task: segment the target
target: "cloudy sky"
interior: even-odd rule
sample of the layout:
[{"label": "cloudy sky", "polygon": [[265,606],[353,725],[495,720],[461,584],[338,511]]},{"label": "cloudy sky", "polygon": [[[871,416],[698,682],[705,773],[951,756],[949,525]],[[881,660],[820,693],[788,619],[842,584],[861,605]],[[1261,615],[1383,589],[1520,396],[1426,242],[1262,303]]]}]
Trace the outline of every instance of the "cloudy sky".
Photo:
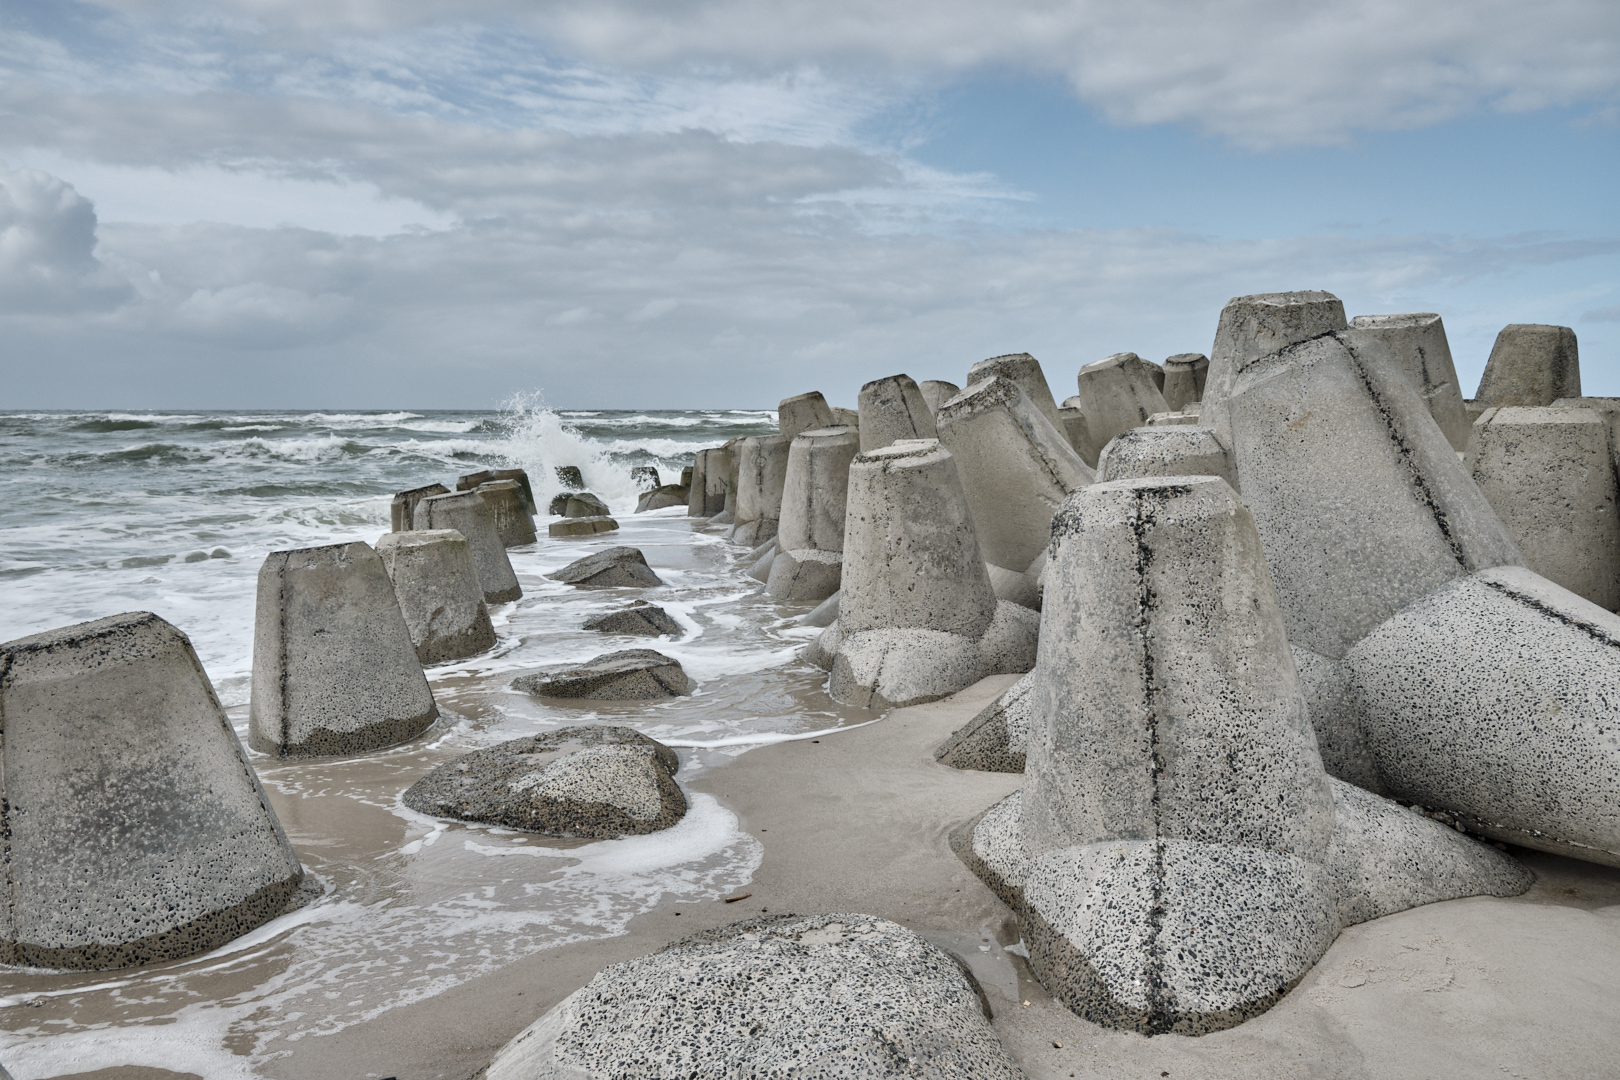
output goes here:
[{"label": "cloudy sky", "polygon": [[608,0],[98,0],[0,0],[0,407],[489,407],[526,390],[568,407],[759,407],[813,387],[850,406],[862,381],[896,372],[959,381],[974,360],[1008,351],[1033,351],[1062,398],[1081,364],[1127,349],[1151,358],[1209,349],[1220,307],[1232,295],[1303,287],[1334,290],[1352,314],[1440,311],[1468,394],[1505,323],[1550,321],[1577,329],[1587,393],[1620,394],[1620,8],[1613,0]]}]

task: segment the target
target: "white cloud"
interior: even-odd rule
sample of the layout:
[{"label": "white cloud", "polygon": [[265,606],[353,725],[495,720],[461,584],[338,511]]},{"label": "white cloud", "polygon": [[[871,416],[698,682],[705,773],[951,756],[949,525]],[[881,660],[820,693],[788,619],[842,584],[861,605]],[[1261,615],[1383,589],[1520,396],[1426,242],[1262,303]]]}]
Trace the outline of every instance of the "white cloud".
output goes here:
[{"label": "white cloud", "polygon": [[53,176],[32,169],[9,169],[0,163],[0,304],[14,311],[69,312],[112,307],[130,293],[129,285],[96,258],[97,220],[93,206],[70,185]]}]

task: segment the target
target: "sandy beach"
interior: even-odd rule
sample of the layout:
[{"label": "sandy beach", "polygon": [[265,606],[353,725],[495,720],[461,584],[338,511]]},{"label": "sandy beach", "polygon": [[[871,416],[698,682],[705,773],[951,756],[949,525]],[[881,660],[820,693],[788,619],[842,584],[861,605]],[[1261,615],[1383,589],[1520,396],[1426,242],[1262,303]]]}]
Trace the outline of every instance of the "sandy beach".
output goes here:
[{"label": "sandy beach", "polygon": [[[619,937],[542,951],[421,1003],[326,1037],[309,1037],[267,1071],[286,1080],[396,1077],[400,1080],[460,1080],[476,1076],[506,1041],[608,964],[648,952],[689,933],[759,914],[857,911],[883,916],[923,933],[968,960],[992,1005],[995,1029],[1033,1080],[1074,1076],[1206,1078],[1586,1078],[1609,1075],[1620,1048],[1611,1013],[1620,995],[1620,871],[1516,849],[1538,877],[1530,893],[1511,899],[1473,898],[1431,905],[1352,927],[1275,1009],[1231,1030],[1197,1038],[1137,1035],[1103,1029],[1080,1019],[1050,998],[1008,947],[1018,940],[1012,914],[950,853],[949,831],[1019,785],[1020,776],[955,771],[931,760],[934,747],[1015,680],[999,675],[940,702],[901,709],[866,727],[754,749],[726,768],[707,772],[691,786],[717,796],[764,845],[764,861],[736,903],[667,904],[632,921]],[[61,1075],[135,1080],[192,1075],[144,1068]]]}]

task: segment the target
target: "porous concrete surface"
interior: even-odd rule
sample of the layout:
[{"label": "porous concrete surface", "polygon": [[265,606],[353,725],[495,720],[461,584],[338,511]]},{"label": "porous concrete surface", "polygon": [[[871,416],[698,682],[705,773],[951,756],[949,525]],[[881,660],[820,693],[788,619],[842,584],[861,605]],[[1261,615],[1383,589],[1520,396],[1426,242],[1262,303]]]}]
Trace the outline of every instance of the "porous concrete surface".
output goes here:
[{"label": "porous concrete surface", "polygon": [[492,511],[478,492],[469,491],[426,497],[417,504],[414,519],[415,530],[452,529],[461,532],[470,544],[486,603],[502,603],[520,599],[522,592],[497,529]]},{"label": "porous concrete surface", "polygon": [[804,431],[835,425],[835,418],[831,408],[820,391],[812,391],[781,400],[778,407],[779,433],[789,441]]},{"label": "porous concrete surface", "polygon": [[559,538],[594,535],[618,530],[619,526],[616,520],[610,516],[586,516],[565,518],[548,523],[548,537]]},{"label": "porous concrete surface", "polygon": [[[1620,397],[1583,397],[1563,397],[1554,401],[1551,407],[1560,408],[1589,409],[1603,418],[1608,427],[1611,447],[1620,454]],[[1472,413],[1474,419],[1483,414],[1484,406]]]},{"label": "porous concrete surface", "polygon": [[1569,327],[1540,324],[1511,324],[1499,331],[1474,398],[1484,406],[1546,406],[1561,398],[1582,396],[1576,333]]},{"label": "porous concrete surface", "polygon": [[471,656],[493,647],[497,639],[483,597],[470,545],[457,530],[427,530],[388,533],[380,538],[375,548],[387,571],[419,661],[424,665],[450,662]]},{"label": "porous concrete surface", "polygon": [[0,791],[0,865],[7,902],[0,908],[0,963],[58,969],[108,969],[171,960],[211,950],[283,913],[302,882],[302,869],[186,636],[155,614],[134,612],[70,626],[0,644]]},{"label": "porous concrete surface", "polygon": [[1210,363],[1203,353],[1184,353],[1173,355],[1165,359],[1160,366],[1164,373],[1164,382],[1161,391],[1170,410],[1174,412],[1182,411],[1186,405],[1201,401]]},{"label": "porous concrete surface", "polygon": [[403,793],[404,804],[420,813],[537,832],[553,836],[605,839],[656,832],[674,825],[687,812],[686,798],[672,777],[680,765],[674,750],[630,728],[592,725],[561,728],[473,752],[438,766]]},{"label": "porous concrete surface", "polygon": [[824,628],[830,625],[837,619],[841,593],[834,593],[810,612],[794,620],[799,624]]},{"label": "porous concrete surface", "polygon": [[[523,494],[526,505],[531,516],[538,513],[538,504],[534,495],[531,481],[525,469],[518,468],[482,470],[459,477],[456,486],[456,490],[475,490],[484,483],[495,481],[510,480],[517,482]],[[652,471],[656,478],[656,470]]]},{"label": "porous concrete surface", "polygon": [[1394,796],[1452,812],[1469,829],[1507,842],[1620,866],[1620,727],[1613,704],[1620,699],[1620,618],[1522,568],[1504,567],[1469,576],[1427,595],[1376,629],[1346,656],[1352,686],[1378,768]]},{"label": "porous concrete surface", "polygon": [[677,638],[684,634],[680,624],[661,607],[639,600],[625,607],[588,619],[582,628],[605,633],[639,636],[666,636]]},{"label": "porous concrete surface", "polygon": [[934,752],[935,759],[954,768],[1023,774],[1025,767],[1025,746],[1029,733],[1033,711],[1033,688],[1038,671],[1031,671],[954,733]]},{"label": "porous concrete surface", "polygon": [[479,485],[476,490],[489,508],[494,519],[497,534],[505,548],[535,543],[536,535],[534,521],[522,488],[516,480],[492,480]]},{"label": "porous concrete surface", "polygon": [[1115,354],[1082,367],[1077,376],[1078,394],[1093,443],[1100,448],[1122,432],[1145,425],[1150,415],[1171,411],[1159,387],[1163,374],[1161,369],[1130,351]]},{"label": "porous concrete surface", "polygon": [[[717,895],[667,897],[615,935],[544,950],[357,1025],[299,1043],[297,1054],[262,1066],[272,1080],[350,1080],[369,1071],[409,1079],[472,1077],[522,1029],[609,965],[641,956],[694,932],[762,914],[862,911],[906,925],[967,959],[992,1006],[994,1028],[1031,1080],[1100,1076],[1226,1080],[1470,1080],[1489,1075],[1585,1079],[1604,1075],[1620,1052],[1612,1005],[1620,996],[1620,870],[1534,852],[1519,852],[1539,879],[1522,897],[1460,899],[1417,908],[1348,928],[1292,991],[1270,1011],[1233,1029],[1196,1038],[1109,1030],[1080,1019],[1044,991],[1022,958],[1004,950],[1020,938],[1009,910],[953,855],[946,840],[953,825],[973,818],[1021,784],[1019,775],[950,769],[932,759],[933,750],[1017,679],[999,675],[941,701],[893,712],[876,724],[758,748],[686,782],[689,790],[714,794],[762,848],[762,861],[749,883],[723,896],[752,894],[732,904]],[[309,809],[313,800],[271,792],[279,804]]]},{"label": "porous concrete surface", "polygon": [[1278,354],[1311,339],[1348,327],[1341,300],[1324,291],[1297,291],[1243,296],[1230,299],[1221,312],[1201,402],[1204,419],[1231,445],[1231,429],[1227,406],[1238,371],[1265,357]]},{"label": "porous concrete surface", "polygon": [[1620,498],[1608,425],[1599,413],[1588,408],[1551,407],[1491,407],[1475,421],[1465,460],[1466,467],[1519,548],[1529,569],[1609,611],[1620,605]]},{"label": "porous concrete surface", "polygon": [[960,387],[955,384],[942,380],[925,380],[917,385],[931,414],[937,414],[939,407],[951,397],[960,392]]},{"label": "porous concrete surface", "polygon": [[859,428],[859,415],[858,408],[854,409],[834,406],[831,410],[833,417],[833,426],[844,426],[852,428]]},{"label": "porous concrete surface", "polygon": [[833,913],[814,915],[767,915],[694,934],[654,953],[607,968],[505,1046],[489,1067],[486,1080],[615,1080],[631,1076],[670,1077],[919,1078],[950,1080],[1022,1080],[1024,1075],[991,1029],[977,984],[961,962],[906,927],[868,914]]},{"label": "porous concrete surface", "polygon": [[[1408,603],[1450,581],[1488,567],[1522,562],[1517,548],[1402,370],[1384,350],[1357,350],[1354,331],[1332,330],[1328,313],[1343,310],[1326,294],[1282,294],[1280,298],[1244,298],[1233,305],[1254,309],[1242,317],[1223,315],[1222,328],[1241,322],[1248,334],[1225,345],[1238,359],[1225,402],[1206,401],[1205,408],[1225,414],[1244,500],[1256,518],[1291,642],[1328,658],[1341,658],[1352,644]],[[1221,353],[1212,359],[1211,388],[1215,386]],[[1262,351],[1276,341],[1288,343],[1279,351]]]},{"label": "porous concrete surface", "polygon": [[255,750],[283,757],[364,753],[415,737],[437,718],[438,712],[384,564],[369,544],[353,543],[271,552],[258,574],[248,740]]},{"label": "porous concrete surface", "polygon": [[693,475],[688,502],[688,516],[711,517],[724,510],[731,466],[729,450],[722,447],[699,450],[694,457]]},{"label": "porous concrete surface", "polygon": [[880,449],[900,440],[936,437],[935,415],[938,407],[930,407],[917,384],[907,375],[900,374],[866,382],[858,395],[858,428],[859,450],[863,452]]},{"label": "porous concrete surface", "polygon": [[663,583],[647,564],[645,557],[638,549],[627,546],[616,546],[578,559],[561,569],[545,576],[578,587],[648,587],[659,586]]},{"label": "porous concrete surface", "polygon": [[610,509],[599,497],[588,491],[562,492],[553,497],[548,507],[550,515],[570,518],[605,516],[610,513]]},{"label": "porous concrete surface", "polygon": [[738,443],[733,452],[736,471],[735,523],[728,534],[728,539],[743,546],[751,547],[774,538],[778,528],[789,453],[792,440],[787,435],[747,437]]},{"label": "porous concrete surface", "polygon": [[1441,317],[1435,312],[1356,316],[1348,323],[1359,352],[1383,349],[1419,392],[1436,422],[1455,450],[1462,451],[1467,448],[1471,421],[1466,408]]},{"label": "porous concrete surface", "polygon": [[967,375],[966,384],[970,385],[998,375],[1008,379],[1018,385],[1030,402],[1059,432],[1063,430],[1056,401],[1037,359],[1028,353],[1016,353],[989,358],[973,365]]},{"label": "porous concrete surface", "polygon": [[1020,576],[1047,544],[1052,515],[1069,492],[1093,482],[1095,475],[1074,450],[1067,437],[1013,380],[999,374],[969,385],[941,408],[938,418],[939,443],[951,452],[969,506],[981,555],[987,561]]},{"label": "porous concrete surface", "polygon": [[780,602],[820,602],[839,590],[849,467],[860,446],[857,431],[846,426],[805,431],[794,439],[789,455],[776,546],[780,556],[771,563],[766,592]]},{"label": "porous concrete surface", "polygon": [[1360,706],[1350,685],[1350,672],[1346,661],[1327,658],[1296,645],[1291,649],[1324,769],[1329,775],[1379,794],[1390,794],[1376,763],[1360,712]]},{"label": "porous concrete surface", "polygon": [[689,504],[689,489],[678,485],[664,485],[639,495],[635,512],[639,513],[666,508],[672,506],[684,506]]},{"label": "porous concrete surface", "polygon": [[518,678],[512,684],[513,688],[536,696],[551,698],[626,701],[650,701],[665,700],[690,693],[691,683],[678,661],[654,650],[646,649],[629,649],[598,656],[584,663],[548,670]]},{"label": "porous concrete surface", "polygon": [[416,506],[422,499],[433,495],[448,494],[450,490],[439,482],[394,494],[390,509],[391,531],[407,531],[413,529],[414,516]]},{"label": "porous concrete surface", "polygon": [[1158,413],[1148,417],[1147,427],[1195,426],[1199,424],[1199,415],[1195,412],[1174,412]]},{"label": "porous concrete surface", "polygon": [[[1204,426],[1168,426],[1136,428],[1116,436],[1100,453],[1096,473],[1098,482],[1158,476],[1206,475],[1220,477],[1237,490],[1238,482],[1230,450],[1213,430]],[[1186,416],[1188,423],[1196,425],[1197,416]]]}]

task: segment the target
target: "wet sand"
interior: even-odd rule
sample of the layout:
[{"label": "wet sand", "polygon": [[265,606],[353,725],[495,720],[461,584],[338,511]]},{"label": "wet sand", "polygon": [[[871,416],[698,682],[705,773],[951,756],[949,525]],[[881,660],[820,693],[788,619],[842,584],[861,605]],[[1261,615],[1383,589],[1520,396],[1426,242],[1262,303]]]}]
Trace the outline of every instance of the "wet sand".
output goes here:
[{"label": "wet sand", "polygon": [[[369,1023],[303,1040],[264,1072],[289,1080],[470,1078],[507,1040],[606,965],[645,953],[685,934],[766,912],[862,911],[894,919],[959,952],[975,969],[993,1006],[995,1028],[1033,1080],[1074,1076],[1204,1078],[1590,1078],[1615,1074],[1620,1042],[1613,1011],[1620,1000],[1620,871],[1517,849],[1539,881],[1525,897],[1451,900],[1348,929],[1301,984],[1270,1012],[1233,1030],[1198,1038],[1114,1033],[1078,1019],[1044,993],[1022,960],[1004,951],[1018,936],[1011,915],[948,850],[948,832],[1020,784],[1020,776],[961,772],[934,763],[932,749],[1013,680],[995,676],[945,701],[896,711],[878,724],[761,748],[693,780],[691,788],[717,796],[764,846],[763,861],[736,904],[669,902],[630,921],[625,935],[538,952],[417,1004],[393,1009]],[[133,1069],[67,1075],[149,1080],[185,1074]]]}]

